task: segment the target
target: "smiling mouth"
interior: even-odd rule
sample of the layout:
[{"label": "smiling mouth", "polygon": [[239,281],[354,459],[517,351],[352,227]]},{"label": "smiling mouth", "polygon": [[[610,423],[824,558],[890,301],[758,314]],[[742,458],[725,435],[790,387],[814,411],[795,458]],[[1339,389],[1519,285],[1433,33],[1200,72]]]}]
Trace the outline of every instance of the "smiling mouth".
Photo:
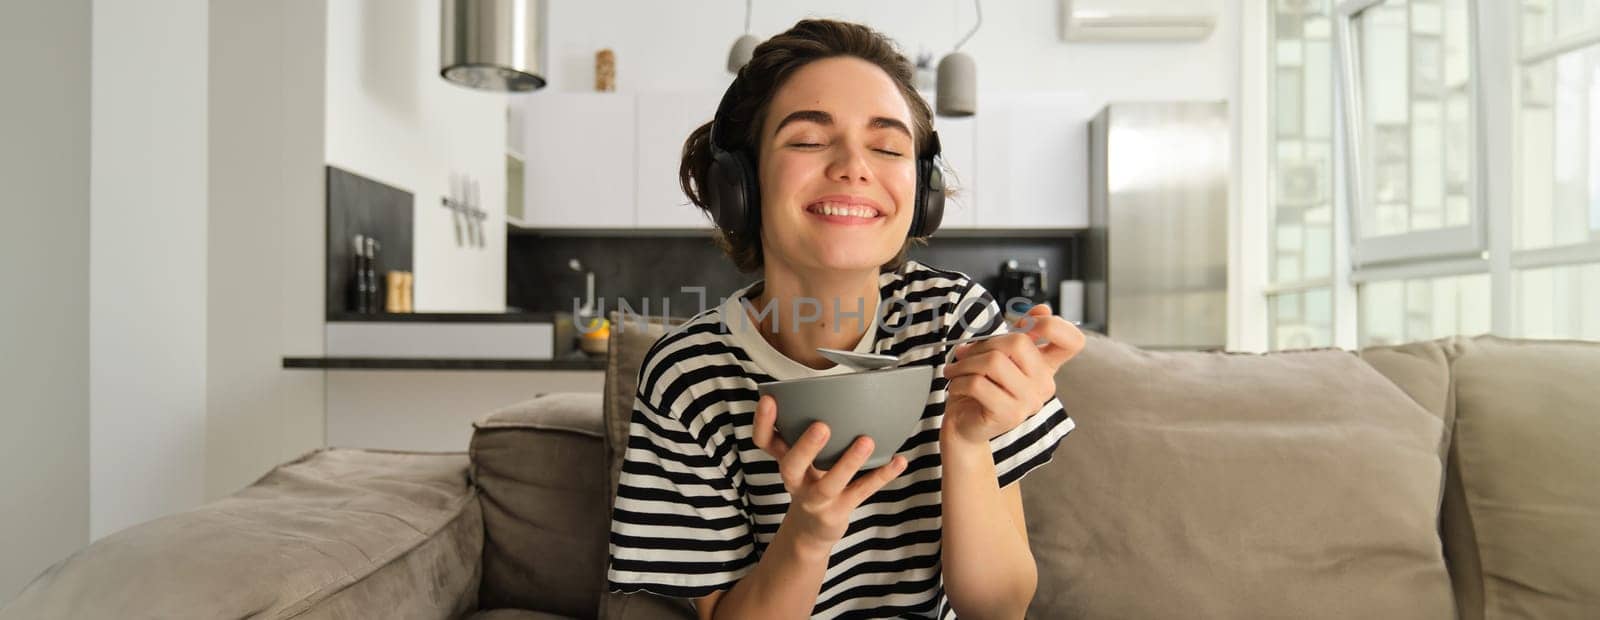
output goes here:
[{"label": "smiling mouth", "polygon": [[806,212],[819,217],[825,221],[836,223],[866,223],[875,221],[883,217],[882,213],[873,206],[861,204],[851,204],[829,201],[823,201],[807,205]]}]

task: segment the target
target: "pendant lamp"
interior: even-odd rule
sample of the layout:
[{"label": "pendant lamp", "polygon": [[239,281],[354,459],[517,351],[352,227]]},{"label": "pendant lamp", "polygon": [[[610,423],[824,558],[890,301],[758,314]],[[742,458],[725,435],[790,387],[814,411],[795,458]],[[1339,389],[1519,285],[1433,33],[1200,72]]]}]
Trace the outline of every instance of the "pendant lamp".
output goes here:
[{"label": "pendant lamp", "polygon": [[982,22],[981,7],[979,0],[974,0],[977,21],[969,32],[957,42],[953,51],[942,58],[937,69],[936,90],[936,114],[945,117],[967,117],[975,114],[977,105],[977,91],[976,66],[974,60],[968,55],[958,50],[977,32]]},{"label": "pendant lamp", "polygon": [[755,47],[760,43],[760,39],[750,34],[751,6],[752,0],[746,0],[745,25],[744,34],[735,41],[728,55],[727,68],[730,73],[737,74],[742,67],[752,58]]}]

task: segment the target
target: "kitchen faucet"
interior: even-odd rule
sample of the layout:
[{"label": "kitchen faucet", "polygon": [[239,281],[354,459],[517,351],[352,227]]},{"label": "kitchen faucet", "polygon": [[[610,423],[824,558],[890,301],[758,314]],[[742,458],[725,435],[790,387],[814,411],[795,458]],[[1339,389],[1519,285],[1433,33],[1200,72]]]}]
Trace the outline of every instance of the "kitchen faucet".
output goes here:
[{"label": "kitchen faucet", "polygon": [[582,262],[576,258],[570,258],[567,266],[573,271],[585,273],[586,281],[586,288],[585,301],[576,314],[577,318],[584,319],[591,318],[595,312],[595,278],[593,270],[586,270]]}]

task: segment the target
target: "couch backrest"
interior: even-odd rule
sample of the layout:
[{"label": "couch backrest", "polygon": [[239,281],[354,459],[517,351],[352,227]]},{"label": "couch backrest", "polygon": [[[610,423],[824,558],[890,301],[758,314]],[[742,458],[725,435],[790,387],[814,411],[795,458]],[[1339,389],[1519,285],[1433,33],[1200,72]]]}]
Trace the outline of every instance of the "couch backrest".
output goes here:
[{"label": "couch backrest", "polygon": [[[1600,617],[1600,444],[1600,342],[1514,340],[1482,335],[1384,349],[1410,358],[1405,364],[1373,362],[1421,403],[1450,409],[1454,419],[1440,529],[1461,617],[1466,620],[1508,617],[1553,618]],[[1448,364],[1447,380],[1441,381],[1438,365]]]},{"label": "couch backrest", "polygon": [[1029,617],[1253,617],[1452,618],[1451,589],[1435,527],[1444,472],[1439,450],[1446,424],[1350,352],[1329,349],[1259,355],[1148,351],[1093,335],[1084,350],[1057,373],[1058,396],[1078,424],[1048,463],[1021,481],[1031,547],[1039,566],[1040,584]]},{"label": "couch backrest", "polygon": [[609,593],[606,588],[610,511],[628,435],[628,426],[639,367],[647,350],[678,320],[655,320],[643,327],[633,318],[623,325],[613,313],[603,394],[562,393],[544,396],[493,412],[476,422],[470,451],[482,499],[485,527],[481,600],[483,609],[516,608],[580,618],[632,619],[695,618],[693,610],[685,601],[641,593],[629,596]]},{"label": "couch backrest", "polygon": [[578,618],[595,617],[604,583],[607,552],[609,490],[606,484],[606,466],[600,394],[570,394],[548,395],[496,411],[475,422],[470,453],[483,508],[484,542],[480,604],[484,609],[511,608],[534,610]]},{"label": "couch backrest", "polygon": [[[683,319],[673,318],[641,322],[636,316],[621,325],[622,316],[612,312],[604,395],[604,421],[607,445],[606,454],[608,465],[608,501],[614,501],[629,434],[629,425],[637,387],[638,374],[646,352],[671,328],[682,323]],[[683,600],[659,596],[643,591],[629,595],[608,592],[602,592],[599,616],[602,620],[679,618],[691,619],[696,617],[692,608]]]},{"label": "couch backrest", "polygon": [[608,353],[603,396],[604,423],[606,436],[609,484],[614,495],[618,483],[629,431],[629,423],[637,389],[638,373],[647,352],[670,329],[682,323],[684,319],[674,318],[643,320],[636,316],[625,319],[618,313],[613,312],[610,316],[612,323],[608,345]]},{"label": "couch backrest", "polygon": [[[1600,458],[1600,344],[1456,338],[1364,350],[1359,356],[1333,349],[1267,354],[1157,353],[1093,336],[1089,347],[1057,374],[1058,394],[1079,425],[1050,463],[1022,481],[1030,534],[1042,581],[1030,617],[1228,616],[1278,615],[1297,609],[1314,616],[1439,617],[1483,618],[1510,615],[1573,617],[1600,607]],[[604,407],[609,498],[615,491],[640,360],[665,328],[613,330]],[[680,600],[602,594],[601,617],[693,617]]]}]

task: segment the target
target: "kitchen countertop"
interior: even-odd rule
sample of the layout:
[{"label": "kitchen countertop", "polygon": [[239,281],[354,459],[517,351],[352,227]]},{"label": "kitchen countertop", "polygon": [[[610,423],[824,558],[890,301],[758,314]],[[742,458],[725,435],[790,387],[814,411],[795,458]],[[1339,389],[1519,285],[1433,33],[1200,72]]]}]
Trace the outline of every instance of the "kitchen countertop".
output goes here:
[{"label": "kitchen countertop", "polygon": [[[424,355],[411,357],[323,356],[284,356],[282,363],[285,369],[353,370],[516,370],[520,371],[605,370],[605,356],[590,356],[576,350],[569,350],[553,359],[491,357],[487,358],[431,357]],[[326,323],[452,323],[457,324],[480,323],[541,323],[556,324],[560,312],[429,312],[407,313],[365,313],[345,312],[331,313],[326,316]],[[557,324],[557,335],[560,335],[561,326]]]},{"label": "kitchen countertop", "polygon": [[432,312],[420,313],[372,313],[368,314],[349,312],[328,314],[326,322],[531,322],[554,323],[557,312],[506,312],[502,313],[468,312],[456,313],[452,312],[436,313]]},{"label": "kitchen countertop", "polygon": [[479,359],[457,358],[399,358],[287,356],[283,358],[283,367],[288,369],[355,370],[457,370],[467,371],[498,370],[523,370],[544,371],[567,370],[605,370],[607,358],[590,356],[580,353],[555,359]]}]

